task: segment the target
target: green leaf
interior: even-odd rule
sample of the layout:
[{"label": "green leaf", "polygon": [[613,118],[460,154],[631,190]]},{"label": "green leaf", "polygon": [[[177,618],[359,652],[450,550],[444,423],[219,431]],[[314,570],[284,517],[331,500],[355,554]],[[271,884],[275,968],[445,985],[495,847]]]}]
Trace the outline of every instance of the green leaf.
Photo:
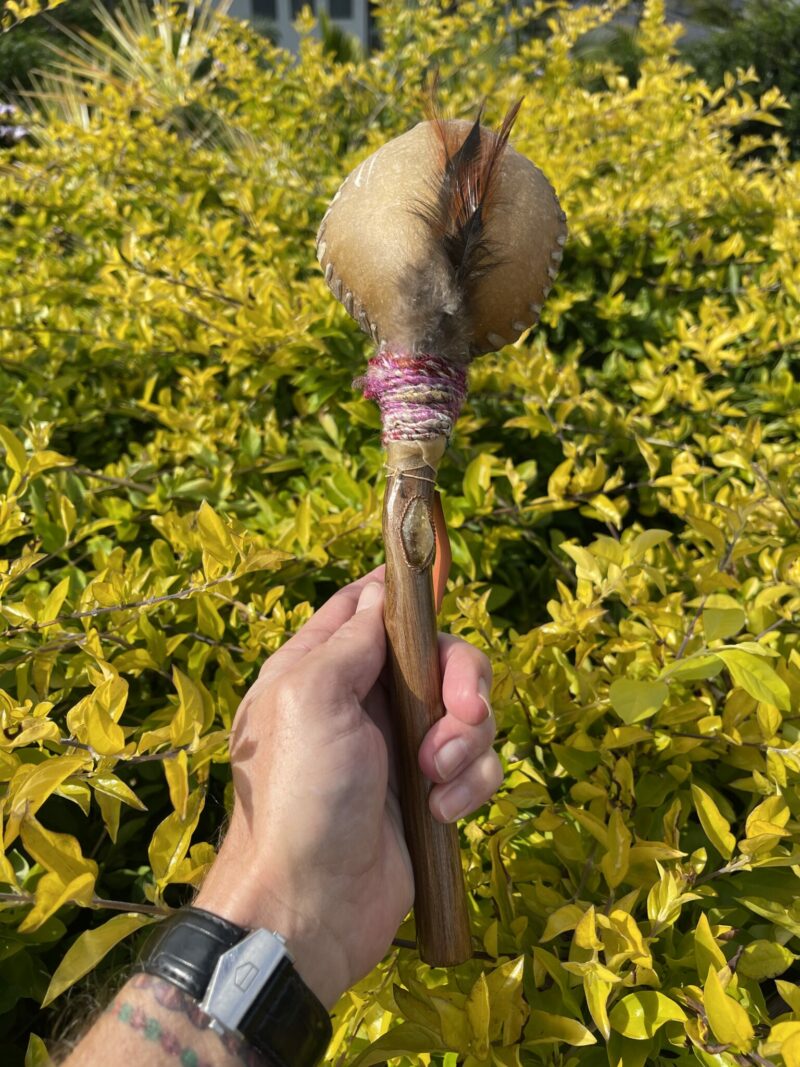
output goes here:
[{"label": "green leaf", "polygon": [[709,1025],[718,1041],[723,1044],[730,1045],[737,1051],[746,1053],[752,1048],[755,1038],[753,1027],[746,1011],[740,1004],[725,992],[715,970],[710,967],[704,989],[704,1006]]},{"label": "green leaf", "polygon": [[29,1039],[24,1062],[24,1067],[52,1067],[52,1061],[44,1041],[38,1035],[31,1033]]},{"label": "green leaf", "polygon": [[730,859],[737,840],[730,829],[730,825],[722,815],[711,797],[700,787],[692,784],[691,789],[695,807],[704,831],[709,840],[725,859]]},{"label": "green leaf", "polygon": [[489,1053],[489,1036],[490,1008],[489,991],[485,976],[481,974],[472,987],[465,1003],[465,1010],[471,1033],[471,1050],[480,1059],[485,1059]]},{"label": "green leaf", "polygon": [[349,1063],[348,1067],[373,1067],[383,1063],[388,1059],[404,1056],[413,1057],[415,1054],[446,1050],[438,1035],[416,1023],[403,1023],[391,1029],[376,1040],[363,1052]]},{"label": "green leaf", "polygon": [[583,1024],[573,1019],[539,1010],[531,1010],[529,1020],[525,1030],[525,1038],[523,1042],[523,1047],[533,1047],[544,1044],[563,1042],[573,1046],[583,1046],[595,1044],[597,1039]]},{"label": "green leaf", "polygon": [[585,910],[576,904],[566,904],[549,915],[543,932],[539,939],[542,944],[568,931],[574,930],[583,917]]},{"label": "green leaf", "polygon": [[593,1020],[607,1041],[610,1035],[610,1022],[607,1007],[607,1000],[612,988],[611,983],[603,980],[594,972],[590,971],[585,974],[583,982],[587,1005]]},{"label": "green leaf", "polygon": [[490,487],[492,471],[496,463],[494,457],[486,453],[481,453],[468,464],[463,479],[463,488],[465,497],[474,508],[482,506],[487,492]]},{"label": "green leaf", "polygon": [[775,942],[764,940],[756,940],[745,946],[739,957],[737,965],[737,973],[759,981],[775,978],[786,971],[797,957],[784,946]]},{"label": "green leaf", "polygon": [[740,687],[756,700],[771,704],[785,711],[791,710],[791,700],[788,686],[765,659],[755,655],[735,649],[723,649],[716,650],[716,655],[723,659],[735,685]]},{"label": "green leaf", "polygon": [[6,450],[6,460],[9,467],[18,474],[22,474],[27,466],[28,459],[26,451],[23,444],[14,434],[9,428],[0,423],[0,442]]},{"label": "green leaf", "polygon": [[42,1003],[43,1008],[50,1004],[62,993],[96,966],[103,957],[118,943],[135,931],[155,921],[152,917],[131,913],[125,913],[114,916],[98,927],[85,931],[79,935],[65,954],[53,975]]},{"label": "green leaf", "polygon": [[612,1028],[627,1038],[642,1040],[652,1037],[663,1024],[671,1021],[684,1022],[687,1016],[680,1006],[664,994],[654,990],[647,990],[628,994],[615,1004],[608,1018]]},{"label": "green leaf", "polygon": [[726,639],[733,636],[739,632],[745,624],[746,619],[745,612],[739,606],[728,608],[706,607],[702,612],[703,632],[707,642],[719,639]]},{"label": "green leaf", "polygon": [[709,966],[719,970],[726,966],[726,959],[713,936],[708,920],[705,913],[701,913],[695,932],[694,940],[695,956],[698,974],[707,974]]},{"label": "green leaf", "polygon": [[[197,520],[201,546],[205,556],[209,557],[225,569],[230,569],[235,561],[237,553],[228,529],[223,521],[210,506],[207,502],[203,501],[198,511]],[[217,571],[213,568],[206,567],[207,573],[216,575]]]},{"label": "green leaf", "polygon": [[796,937],[800,937],[800,919],[791,914],[786,904],[782,902],[754,896],[742,896],[738,898],[739,902],[752,911],[761,916],[770,920],[776,925],[788,930]]},{"label": "green leaf", "polygon": [[630,725],[651,717],[659,710],[669,696],[669,688],[661,681],[640,681],[621,677],[612,683],[609,690],[609,696],[612,706],[623,722]]},{"label": "green leaf", "polygon": [[486,976],[491,1012],[491,1040],[499,1040],[503,1046],[513,1045],[519,1040],[527,1015],[527,1006],[524,999],[523,981],[525,956],[519,956],[497,967]]},{"label": "green leaf", "polygon": [[671,663],[662,670],[660,677],[664,680],[686,681],[703,680],[717,676],[723,668],[723,661],[715,654],[701,654]]},{"label": "green leaf", "polygon": [[609,888],[616,889],[625,879],[629,869],[632,835],[619,808],[615,808],[610,815],[607,831],[607,848],[601,859],[601,868]]}]

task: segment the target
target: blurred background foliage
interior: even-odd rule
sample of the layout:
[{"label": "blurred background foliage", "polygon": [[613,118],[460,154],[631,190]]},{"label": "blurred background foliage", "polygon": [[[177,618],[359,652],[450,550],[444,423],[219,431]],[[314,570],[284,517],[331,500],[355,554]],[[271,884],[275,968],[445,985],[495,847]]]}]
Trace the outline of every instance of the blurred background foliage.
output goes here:
[{"label": "blurred background foliage", "polygon": [[636,76],[581,44],[624,5],[386,3],[378,10],[383,50],[371,56],[326,49],[306,21],[298,58],[207,6],[148,8],[131,1],[100,20],[96,41],[74,41],[22,114],[29,133],[0,156],[0,801],[0,1037],[8,1063],[46,1064],[48,1044],[117,981],[143,927],[189,898],[211,861],[231,797],[226,737],[239,700],[261,663],[333,591],[378,562],[382,465],[377,412],[350,388],[370,346],[328,293],[314,260],[314,230],[343,175],[378,146],[421,118],[430,68],[438,66],[444,111],[469,117],[486,96],[491,120],[525,94],[514,143],[554,181],[572,226],[561,273],[536,333],[471,368],[469,401],[440,474],[455,560],[441,625],[487,650],[495,666],[494,702],[507,781],[498,798],[460,828],[478,956],[448,973],[420,964],[409,919],[389,957],[336,1006],[329,1065],[420,1064],[454,1067],[800,1064],[800,503],[798,168],[781,127],[787,102],[741,69],[710,85],[684,61],[657,0],[646,5],[635,34]]}]

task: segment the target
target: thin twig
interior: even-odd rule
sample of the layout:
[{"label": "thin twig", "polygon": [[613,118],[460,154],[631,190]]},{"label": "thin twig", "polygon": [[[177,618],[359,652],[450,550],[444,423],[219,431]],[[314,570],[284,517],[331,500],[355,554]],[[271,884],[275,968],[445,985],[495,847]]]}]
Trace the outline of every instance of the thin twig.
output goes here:
[{"label": "thin twig", "polygon": [[0,638],[10,637],[22,632],[37,632],[48,627],[71,619],[90,618],[104,614],[153,606],[161,603],[190,598],[193,594],[205,592],[212,588],[236,580],[235,572],[230,573],[199,586],[191,586],[173,593],[148,598],[138,601],[108,606],[103,606],[83,611],[64,614],[46,622],[37,622],[27,626],[23,625],[10,628],[0,633]]},{"label": "thin twig", "polygon": [[[129,913],[133,912],[146,915],[161,916],[166,916],[171,913],[170,909],[148,904],[119,901],[93,896],[90,903],[90,907]],[[35,894],[23,892],[0,892],[0,904],[19,905],[30,905],[35,903]]]}]

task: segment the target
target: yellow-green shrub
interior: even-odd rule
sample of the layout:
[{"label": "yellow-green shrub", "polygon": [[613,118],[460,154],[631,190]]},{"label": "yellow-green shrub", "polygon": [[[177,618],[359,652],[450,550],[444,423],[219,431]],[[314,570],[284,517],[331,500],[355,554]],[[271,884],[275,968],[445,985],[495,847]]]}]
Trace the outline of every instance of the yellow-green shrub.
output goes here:
[{"label": "yellow-green shrub", "polygon": [[[0,478],[0,767],[4,827],[0,1007],[7,1011],[3,1041],[20,1055],[34,1000],[50,1001],[95,964],[106,979],[128,959],[128,935],[187,897],[211,861],[230,795],[225,736],[240,697],[261,663],[333,590],[378,561],[381,462],[376,411],[349,388],[369,353],[364,337],[330,298],[314,263],[313,234],[329,197],[352,165],[421,116],[426,70],[437,64],[447,113],[467,116],[486,95],[492,117],[525,93],[515,141],[555,182],[572,225],[562,274],[535,335],[473,366],[470,397],[441,476],[456,562],[441,624],[487,650],[495,664],[494,700],[508,779],[496,801],[461,828],[479,955],[470,965],[434,973],[402,946],[337,1005],[330,1063],[478,1065],[800,1064],[800,987],[792,982],[800,932],[797,865],[800,854],[800,572],[797,165],[787,161],[783,142],[730,141],[729,131],[746,118],[777,122],[778,94],[754,100],[743,74],[713,92],[678,61],[658,2],[647,5],[638,38],[645,57],[635,86],[610,65],[574,61],[572,44],[613,10],[551,8],[548,36],[526,32],[538,8],[515,12],[500,3],[408,6],[392,0],[380,10],[383,51],[357,64],[331,65],[311,36],[296,61],[235,22],[207,23],[181,48],[142,32],[105,74],[85,64],[42,101],[34,142],[7,154],[0,178],[0,440],[5,453]],[[62,1000],[35,1027],[47,1037]],[[42,1042],[31,1038],[29,1063],[42,1062]],[[181,14],[162,10],[156,16],[179,30]]]}]

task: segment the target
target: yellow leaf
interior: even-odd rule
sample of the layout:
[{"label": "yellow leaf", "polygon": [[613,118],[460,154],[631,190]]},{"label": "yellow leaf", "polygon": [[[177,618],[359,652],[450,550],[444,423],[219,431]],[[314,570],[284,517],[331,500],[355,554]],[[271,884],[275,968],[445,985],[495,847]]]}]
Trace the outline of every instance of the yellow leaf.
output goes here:
[{"label": "yellow leaf", "polygon": [[489,1053],[489,1037],[490,1005],[488,988],[485,976],[482,973],[472,987],[465,1003],[465,1010],[471,1033],[471,1051],[478,1059],[485,1059]]},{"label": "yellow leaf", "polygon": [[235,561],[237,553],[230,532],[221,518],[206,501],[202,502],[197,514],[198,533],[203,554],[204,571],[209,578],[216,578],[224,571],[230,570]]},{"label": "yellow leaf", "polygon": [[169,790],[171,802],[175,811],[181,818],[185,818],[189,794],[188,769],[188,759],[185,751],[180,751],[175,757],[163,760],[163,767]]},{"label": "yellow leaf", "polygon": [[490,1038],[504,1046],[514,1045],[518,1041],[528,1014],[528,1009],[524,999],[523,981],[525,956],[520,956],[495,968],[486,977],[491,1009],[491,1023]]},{"label": "yellow leaf", "polygon": [[103,957],[117,944],[136,930],[155,921],[153,918],[139,914],[125,913],[113,917],[98,927],[85,931],[79,935],[67,951],[53,975],[42,1003],[43,1008],[54,1001],[58,996],[96,966]]},{"label": "yellow leaf", "polygon": [[146,805],[140,800],[129,786],[115,775],[106,771],[101,771],[89,778],[89,782],[96,792],[115,798],[128,805],[138,810],[143,811],[147,810]]},{"label": "yellow leaf", "polygon": [[471,1047],[471,1035],[464,1008],[464,997],[459,998],[459,1002],[455,1003],[453,999],[435,995],[435,990],[433,995],[429,998],[438,1015],[439,1028],[444,1046],[463,1054],[468,1054]]},{"label": "yellow leaf", "polygon": [[609,698],[615,711],[626,724],[630,725],[651,717],[657,713],[669,696],[669,687],[661,681],[642,681],[618,677],[609,687]]},{"label": "yellow leaf", "polygon": [[709,840],[725,859],[730,859],[737,840],[730,829],[730,825],[722,815],[711,797],[700,787],[692,784],[691,788],[695,807],[704,831]]},{"label": "yellow leaf", "polygon": [[23,818],[35,815],[41,806],[62,783],[72,775],[78,773],[90,760],[83,756],[51,757],[34,768],[29,764],[24,765],[16,772],[9,785],[9,794],[10,800],[4,837],[4,847],[8,848],[16,838]]},{"label": "yellow leaf", "polygon": [[783,973],[788,969],[797,957],[788,949],[779,943],[765,940],[756,940],[745,946],[739,958],[737,966],[737,973],[757,981],[774,978]]},{"label": "yellow leaf", "polygon": [[662,993],[654,990],[647,990],[629,994],[614,1005],[609,1017],[611,1026],[623,1036],[637,1040],[642,1040],[652,1037],[662,1025],[670,1021],[682,1022],[686,1020],[685,1012],[677,1003]]},{"label": "yellow leaf", "polygon": [[170,724],[170,739],[174,747],[190,744],[196,740],[203,728],[204,722],[204,714],[202,694],[194,681],[174,666],[173,671],[173,680],[178,694],[179,702]]},{"label": "yellow leaf", "polygon": [[572,1046],[583,1046],[595,1044],[597,1039],[584,1025],[574,1019],[538,1010],[531,1010],[529,1021],[526,1027],[523,1047],[532,1047],[544,1044],[563,1042]]},{"label": "yellow leaf", "polygon": [[22,474],[25,470],[27,465],[28,459],[23,443],[17,438],[9,428],[0,423],[0,444],[2,444],[6,452],[6,461],[9,468],[18,474]]},{"label": "yellow leaf", "polygon": [[42,826],[29,812],[22,823],[20,832],[23,844],[30,855],[47,870],[58,874],[65,883],[86,873],[96,877],[98,868],[94,861],[83,856],[78,841],[71,835],[51,831]]},{"label": "yellow leaf", "polygon": [[70,578],[65,578],[50,591],[38,616],[37,621],[41,623],[49,622],[57,618],[68,593],[70,585]]},{"label": "yellow leaf", "polygon": [[612,986],[601,978],[595,973],[590,971],[584,975],[583,983],[587,1006],[594,1022],[607,1041],[610,1035],[610,1023],[607,1008],[607,1002]]},{"label": "yellow leaf", "polygon": [[567,904],[553,912],[548,918],[543,932],[539,940],[545,942],[554,938],[567,931],[574,930],[584,915],[584,910],[575,904]]},{"label": "yellow leaf", "polygon": [[791,697],[788,685],[776,672],[763,657],[736,649],[718,648],[714,653],[723,660],[730,673],[735,685],[743,689],[756,700],[775,705],[779,710],[786,711],[791,710]]},{"label": "yellow leaf", "polygon": [[40,878],[36,886],[34,906],[17,928],[19,933],[27,933],[35,931],[61,908],[68,903],[77,903],[86,906],[91,903],[95,882],[95,875],[85,872],[65,882],[59,873],[48,872]]},{"label": "yellow leaf", "polygon": [[777,979],[775,984],[778,992],[782,999],[790,1008],[795,1014],[800,1015],[800,987],[784,980]]},{"label": "yellow leaf", "polygon": [[739,606],[730,608],[705,608],[702,612],[703,631],[707,642],[720,639],[725,639],[739,633],[746,621],[744,612]]},{"label": "yellow leaf", "polygon": [[695,956],[698,974],[707,974],[709,966],[718,971],[725,967],[727,962],[713,935],[705,913],[701,912],[695,932]]},{"label": "yellow leaf", "polygon": [[99,807],[104,824],[111,840],[116,843],[118,834],[121,810],[121,802],[118,797],[97,791],[95,795],[95,799]]},{"label": "yellow leaf", "polygon": [[46,1047],[45,1043],[38,1035],[31,1033],[29,1039],[25,1056],[24,1067],[52,1067],[52,1061]]},{"label": "yellow leaf", "polygon": [[747,1052],[752,1048],[755,1037],[753,1027],[746,1011],[739,1003],[726,993],[714,969],[710,967],[704,989],[704,1005],[709,1025],[715,1036],[720,1043],[731,1046],[736,1050],[743,1053]]},{"label": "yellow leaf", "polygon": [[600,951],[604,946],[597,936],[594,905],[591,905],[583,914],[580,920],[575,927],[574,944],[581,949],[592,951]]},{"label": "yellow leaf", "polygon": [[619,809],[615,808],[612,812],[608,824],[608,847],[601,860],[601,868],[609,888],[614,889],[624,881],[629,869],[630,853],[632,836]]},{"label": "yellow leaf", "polygon": [[196,790],[190,797],[186,807],[186,814],[183,818],[175,811],[159,824],[154,833],[148,849],[148,855],[155,879],[160,888],[168,883],[173,873],[185,856],[204,805],[204,798],[201,790]]},{"label": "yellow leaf", "polygon": [[100,683],[93,692],[80,700],[67,714],[67,723],[70,729],[77,738],[101,755],[118,755],[125,747],[125,736],[123,730],[117,723],[125,707],[128,691],[128,683],[120,676],[115,674]]},{"label": "yellow leaf", "polygon": [[800,1067],[800,1032],[792,1035],[781,1044],[780,1051],[785,1067]]}]

